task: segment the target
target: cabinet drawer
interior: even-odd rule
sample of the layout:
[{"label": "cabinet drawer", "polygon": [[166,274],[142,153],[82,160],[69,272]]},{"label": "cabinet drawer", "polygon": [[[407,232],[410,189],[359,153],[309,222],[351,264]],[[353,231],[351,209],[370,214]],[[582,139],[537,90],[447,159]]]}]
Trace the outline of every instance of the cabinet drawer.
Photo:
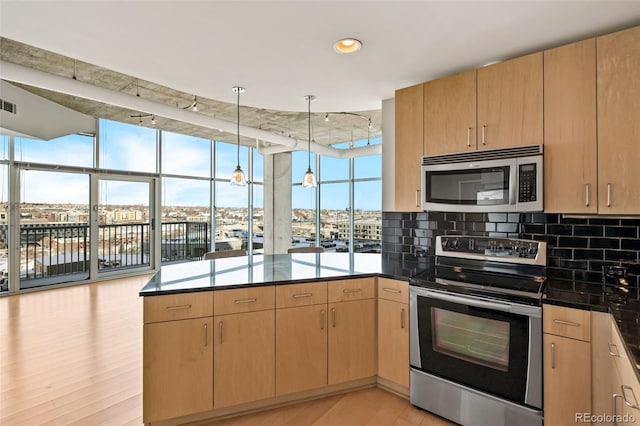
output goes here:
[{"label": "cabinet drawer", "polygon": [[544,332],[557,335],[585,341],[591,341],[591,316],[589,311],[546,304],[543,307],[543,314]]},{"label": "cabinet drawer", "polygon": [[195,293],[176,294],[157,296],[148,296],[144,297],[144,323],[151,323],[209,316],[213,316],[213,292],[199,292]]},{"label": "cabinet drawer", "polygon": [[327,282],[320,282],[318,283],[314,283],[276,286],[276,308],[283,308],[327,303]]},{"label": "cabinet drawer", "polygon": [[409,302],[408,293],[408,282],[401,281],[384,278],[378,278],[378,298],[407,304]]},{"label": "cabinet drawer", "polygon": [[328,302],[336,302],[374,298],[375,296],[375,278],[363,278],[361,279],[356,279],[333,281],[328,283]]},{"label": "cabinet drawer", "polygon": [[215,315],[229,314],[274,309],[275,303],[275,290],[274,286],[264,286],[262,287],[256,287],[217,291],[214,298],[214,309]]}]

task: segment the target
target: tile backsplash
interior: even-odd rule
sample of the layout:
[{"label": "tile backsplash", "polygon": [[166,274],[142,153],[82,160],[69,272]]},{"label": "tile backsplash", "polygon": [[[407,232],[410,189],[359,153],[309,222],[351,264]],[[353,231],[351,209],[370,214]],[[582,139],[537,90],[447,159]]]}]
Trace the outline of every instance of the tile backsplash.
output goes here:
[{"label": "tile backsplash", "polygon": [[382,256],[388,259],[424,262],[433,262],[435,251],[435,235],[471,235],[541,240],[547,242],[548,267],[547,276],[557,278],[570,279],[603,285],[603,268],[609,265],[627,267],[627,282],[637,293],[640,271],[640,219],[599,217],[595,218],[574,218],[556,214],[534,213],[466,213],[432,212],[382,212]]}]

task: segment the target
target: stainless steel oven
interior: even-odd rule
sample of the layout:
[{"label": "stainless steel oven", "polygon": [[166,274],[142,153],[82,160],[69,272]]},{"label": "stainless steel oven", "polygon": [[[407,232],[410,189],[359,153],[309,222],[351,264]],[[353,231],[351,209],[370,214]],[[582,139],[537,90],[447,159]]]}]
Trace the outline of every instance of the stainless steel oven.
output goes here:
[{"label": "stainless steel oven", "polygon": [[435,243],[439,246],[434,276],[419,275],[411,279],[410,294],[410,328],[411,400],[413,404],[463,425],[512,425],[525,426],[542,424],[542,325],[541,292],[544,279],[545,243],[539,242],[478,237],[438,237]]},{"label": "stainless steel oven", "polygon": [[422,163],[422,206],[424,210],[475,212],[522,211],[543,211],[543,174],[542,145],[502,149],[477,151],[454,154],[424,157]]}]

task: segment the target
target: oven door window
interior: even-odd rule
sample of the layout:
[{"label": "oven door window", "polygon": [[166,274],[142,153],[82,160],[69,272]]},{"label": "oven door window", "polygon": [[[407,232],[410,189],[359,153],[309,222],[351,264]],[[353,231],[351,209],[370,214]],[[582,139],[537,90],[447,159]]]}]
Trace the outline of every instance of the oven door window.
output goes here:
[{"label": "oven door window", "polygon": [[418,337],[422,370],[455,382],[520,403],[524,403],[527,381],[529,342],[529,320],[527,316],[471,306],[418,295],[417,302]]},{"label": "oven door window", "polygon": [[426,202],[465,205],[503,205],[509,203],[509,188],[510,166],[492,167],[469,170],[426,170]]},{"label": "oven door window", "polygon": [[438,308],[431,308],[432,320],[433,350],[463,360],[502,371],[508,371],[509,363],[509,338],[510,322],[484,318]]}]

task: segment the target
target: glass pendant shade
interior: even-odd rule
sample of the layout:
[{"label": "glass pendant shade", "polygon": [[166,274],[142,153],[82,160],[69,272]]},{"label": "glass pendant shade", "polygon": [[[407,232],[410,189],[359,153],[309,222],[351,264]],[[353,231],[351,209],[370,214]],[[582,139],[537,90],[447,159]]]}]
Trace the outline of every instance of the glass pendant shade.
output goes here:
[{"label": "glass pendant shade", "polygon": [[307,188],[313,188],[317,186],[317,183],[314,175],[310,167],[309,167],[306,172],[303,179],[302,186],[302,187]]},{"label": "glass pendant shade", "polygon": [[232,175],[232,177],[230,181],[230,184],[234,186],[246,186],[247,182],[246,181],[245,175],[240,166],[238,165]]}]

